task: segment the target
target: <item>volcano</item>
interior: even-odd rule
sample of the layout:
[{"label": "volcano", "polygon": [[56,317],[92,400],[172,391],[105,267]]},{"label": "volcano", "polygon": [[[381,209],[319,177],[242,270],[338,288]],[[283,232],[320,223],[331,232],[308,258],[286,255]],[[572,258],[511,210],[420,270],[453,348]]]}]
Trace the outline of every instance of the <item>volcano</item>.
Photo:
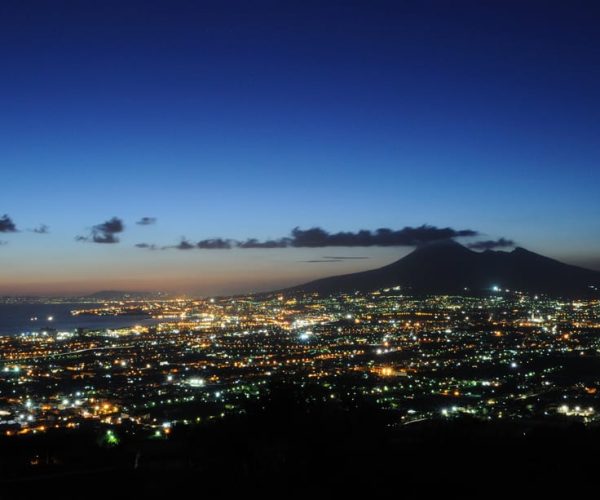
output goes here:
[{"label": "volcano", "polygon": [[483,252],[477,252],[451,240],[421,246],[405,257],[393,263],[377,269],[355,273],[324,278],[291,288],[286,291],[328,294],[339,292],[369,292],[379,289],[399,286],[408,293],[423,294],[449,294],[480,293],[496,289],[502,289],[567,297],[600,296],[600,272],[566,264],[518,247],[509,252],[488,250]]}]

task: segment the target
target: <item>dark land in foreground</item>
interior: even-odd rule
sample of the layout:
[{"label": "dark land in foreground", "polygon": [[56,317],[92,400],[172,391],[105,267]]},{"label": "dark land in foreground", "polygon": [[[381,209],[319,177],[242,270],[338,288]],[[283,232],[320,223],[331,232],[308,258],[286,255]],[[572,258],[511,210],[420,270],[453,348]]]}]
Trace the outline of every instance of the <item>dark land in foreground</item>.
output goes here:
[{"label": "dark land in foreground", "polygon": [[273,388],[270,396],[251,404],[244,414],[191,427],[174,427],[169,434],[154,438],[120,428],[117,435],[95,427],[71,432],[63,430],[16,439],[0,438],[0,498],[29,498],[38,494],[64,498],[105,497],[118,498],[134,495],[138,498],[174,496],[189,498],[258,493],[268,495],[359,493],[386,494],[399,498],[422,498],[433,494],[451,498],[469,498],[504,495],[559,495],[572,496],[596,487],[596,457],[600,439],[600,428],[581,424],[549,425],[531,421],[491,422],[463,418],[452,421],[431,420],[403,425],[395,423],[393,413],[379,409],[365,401],[350,408],[343,401],[331,400],[316,386],[303,389],[283,385]]}]

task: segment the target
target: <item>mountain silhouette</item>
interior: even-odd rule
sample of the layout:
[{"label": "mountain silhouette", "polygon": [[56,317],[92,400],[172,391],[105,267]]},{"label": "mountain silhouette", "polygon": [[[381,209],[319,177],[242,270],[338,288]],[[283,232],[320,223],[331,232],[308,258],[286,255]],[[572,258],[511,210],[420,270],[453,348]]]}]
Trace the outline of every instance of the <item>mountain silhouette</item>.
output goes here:
[{"label": "mountain silhouette", "polygon": [[126,291],[110,290],[103,290],[85,296],[86,299],[107,300],[140,300],[150,298],[160,298],[166,294],[159,292]]},{"label": "mountain silhouette", "polygon": [[566,264],[521,248],[516,248],[511,252],[487,250],[483,252],[477,252],[451,240],[433,243],[419,247],[403,258],[393,263],[377,269],[321,279],[291,288],[285,291],[314,292],[322,294],[359,291],[368,292],[383,288],[398,286],[407,293],[428,294],[479,293],[499,288],[532,293],[542,293],[554,296],[583,297],[600,295],[600,272]]}]

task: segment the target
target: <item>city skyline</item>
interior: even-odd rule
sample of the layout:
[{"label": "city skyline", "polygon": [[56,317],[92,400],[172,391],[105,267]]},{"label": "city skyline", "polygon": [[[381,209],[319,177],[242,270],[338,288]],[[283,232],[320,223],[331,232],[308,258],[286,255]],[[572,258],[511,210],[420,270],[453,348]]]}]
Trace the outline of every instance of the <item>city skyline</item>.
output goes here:
[{"label": "city skyline", "polygon": [[504,497],[579,497],[594,490],[596,462],[588,459],[600,444],[600,3],[588,0],[0,0],[0,484],[3,498],[168,498],[180,496],[302,496],[479,499],[491,492]]}]

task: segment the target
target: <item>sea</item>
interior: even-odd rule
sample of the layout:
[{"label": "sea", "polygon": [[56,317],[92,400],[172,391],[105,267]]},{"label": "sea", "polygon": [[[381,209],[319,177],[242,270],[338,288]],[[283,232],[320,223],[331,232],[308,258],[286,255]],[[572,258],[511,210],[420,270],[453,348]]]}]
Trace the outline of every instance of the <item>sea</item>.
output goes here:
[{"label": "sea", "polygon": [[63,303],[51,304],[29,303],[19,303],[17,304],[0,304],[0,335],[15,335],[27,332],[38,332],[50,328],[60,331],[72,331],[78,328],[94,329],[117,328],[138,325],[147,325],[156,323],[157,321],[145,315],[108,316],[89,316],[85,315],[75,316],[71,315],[71,310],[93,308],[101,305],[90,303]]}]

